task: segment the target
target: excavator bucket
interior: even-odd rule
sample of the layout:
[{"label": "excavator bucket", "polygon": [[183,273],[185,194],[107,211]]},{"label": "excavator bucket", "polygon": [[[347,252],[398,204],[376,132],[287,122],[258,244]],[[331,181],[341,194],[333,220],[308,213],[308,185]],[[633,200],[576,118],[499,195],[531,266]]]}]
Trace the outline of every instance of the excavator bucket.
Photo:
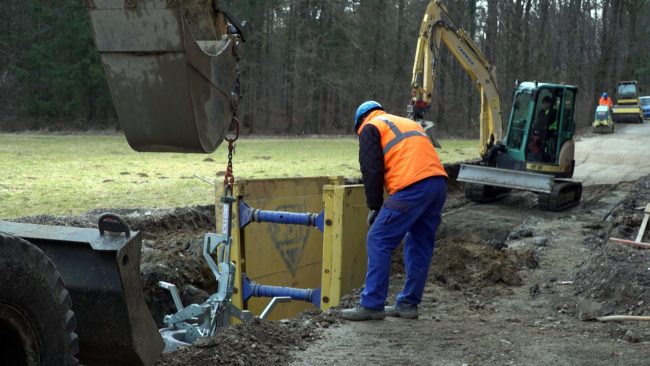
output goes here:
[{"label": "excavator bucket", "polygon": [[[24,239],[41,249],[52,261],[61,275],[70,295],[77,325],[76,332],[79,338],[79,352],[77,356],[81,364],[97,366],[120,365],[146,366],[154,363],[163,351],[164,343],[145,303],[140,280],[140,258],[142,237],[140,232],[131,232],[125,224],[116,223],[113,216],[100,221],[100,230],[92,229],[29,224],[0,221],[0,231]],[[124,232],[117,235],[108,232],[112,227]]]},{"label": "excavator bucket", "polygon": [[240,38],[219,7],[219,1],[193,0],[178,1],[164,0],[86,0],[95,40],[121,126],[128,142],[134,150],[144,152],[188,152],[211,153],[218,147],[231,124],[239,98],[237,62]]}]

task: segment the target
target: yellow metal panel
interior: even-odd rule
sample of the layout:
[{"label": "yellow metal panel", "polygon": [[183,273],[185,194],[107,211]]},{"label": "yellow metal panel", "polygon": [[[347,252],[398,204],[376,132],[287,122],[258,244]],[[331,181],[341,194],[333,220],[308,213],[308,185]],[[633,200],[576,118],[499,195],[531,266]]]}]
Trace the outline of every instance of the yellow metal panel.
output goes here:
[{"label": "yellow metal panel", "polygon": [[325,202],[326,222],[323,237],[323,262],[321,286],[321,309],[324,310],[330,307],[338,305],[343,295],[351,293],[353,289],[363,285],[367,268],[366,241],[368,227],[366,221],[368,210],[363,185],[351,185],[347,186],[326,186],[323,193]]},{"label": "yellow metal panel", "polygon": [[[231,301],[238,309],[244,309],[241,288],[243,270],[245,262],[243,259],[244,257],[241,245],[241,231],[236,229],[239,227],[239,214],[233,214],[233,219],[232,223],[233,227],[232,232],[232,238],[230,259],[234,263],[236,270],[235,274],[233,294]],[[233,212],[237,213],[239,209],[238,201],[233,204]],[[235,324],[240,323],[240,321],[233,317],[230,323]],[[236,185],[234,188],[234,194],[236,197],[238,188]],[[217,224],[220,220],[218,219],[222,216],[217,216]],[[219,205],[219,200],[217,200],[217,205]]]},{"label": "yellow metal panel", "polygon": [[534,163],[527,163],[526,168],[528,170],[538,171],[552,173],[557,173],[562,172],[566,170],[566,167],[561,165],[546,164]]},{"label": "yellow metal panel", "polygon": [[[316,228],[296,225],[285,225],[266,223],[251,223],[243,229],[233,231],[232,259],[237,267],[235,282],[236,291],[232,302],[239,307],[252,311],[256,315],[260,314],[270,299],[251,298],[246,304],[242,304],[241,290],[241,273],[246,273],[250,279],[261,284],[305,288],[319,288],[322,257],[322,235]],[[322,190],[324,185],[342,183],[342,178],[315,177],[311,178],[296,178],[237,181],[235,195],[246,202],[252,208],[269,210],[318,213],[323,209],[323,195]],[[273,312],[271,319],[287,318],[314,306],[298,301],[279,305]],[[235,214],[234,221],[235,227],[239,228],[239,217]]]},{"label": "yellow metal panel", "polygon": [[324,310],[332,306],[333,302],[339,303],[339,299],[334,297],[331,292],[331,284],[334,246],[340,246],[340,227],[342,227],[342,216],[332,214],[335,212],[342,212],[342,199],[337,199],[340,194],[339,192],[338,196],[334,186],[325,186],[323,192],[325,215],[324,222],[322,264],[321,283],[321,309]]},{"label": "yellow metal panel", "polygon": [[613,113],[630,113],[634,114],[641,113],[639,107],[616,107],[614,108],[613,109]]}]

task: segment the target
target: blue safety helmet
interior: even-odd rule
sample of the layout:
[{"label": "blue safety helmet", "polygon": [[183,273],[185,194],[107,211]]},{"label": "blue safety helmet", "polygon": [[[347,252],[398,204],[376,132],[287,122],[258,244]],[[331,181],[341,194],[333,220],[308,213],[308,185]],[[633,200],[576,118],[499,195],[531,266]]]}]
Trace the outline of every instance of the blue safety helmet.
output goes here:
[{"label": "blue safety helmet", "polygon": [[365,101],[358,107],[355,116],[354,125],[355,133],[359,128],[362,122],[359,118],[368,112],[379,109],[383,110],[383,108],[378,102],[374,101]]},{"label": "blue safety helmet", "polygon": [[602,93],[602,98],[607,98],[608,96],[609,95],[605,92]]}]

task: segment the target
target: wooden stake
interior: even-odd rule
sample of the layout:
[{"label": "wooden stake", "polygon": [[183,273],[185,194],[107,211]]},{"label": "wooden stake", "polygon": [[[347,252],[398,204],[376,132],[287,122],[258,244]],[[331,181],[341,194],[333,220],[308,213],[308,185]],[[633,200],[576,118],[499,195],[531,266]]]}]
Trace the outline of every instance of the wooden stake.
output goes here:
[{"label": "wooden stake", "polygon": [[615,321],[624,321],[628,320],[641,321],[650,321],[650,316],[641,316],[621,315],[614,315],[610,316],[598,317],[597,320],[602,322]]}]

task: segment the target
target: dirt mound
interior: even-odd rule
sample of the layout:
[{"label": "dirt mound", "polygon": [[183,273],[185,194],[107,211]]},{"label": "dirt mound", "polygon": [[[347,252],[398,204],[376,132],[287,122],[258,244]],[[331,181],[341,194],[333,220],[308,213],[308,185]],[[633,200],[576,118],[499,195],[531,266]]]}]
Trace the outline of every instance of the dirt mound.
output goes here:
[{"label": "dirt mound", "polygon": [[77,216],[60,216],[42,215],[18,218],[11,221],[46,225],[71,226],[90,228],[96,227],[99,216],[105,213],[113,213],[123,217],[132,229],[142,231],[145,239],[158,240],[179,237],[188,234],[192,235],[198,232],[215,231],[215,206],[211,205],[161,209],[150,209],[142,208],[134,209],[102,208],[94,209]]},{"label": "dirt mound", "polygon": [[[650,202],[650,176],[637,181],[624,200],[613,209],[607,218],[609,222],[603,223],[597,236],[585,238],[587,244],[594,249],[593,255],[587,259],[577,274],[575,280],[576,294],[605,304],[616,313],[634,314],[639,315],[648,313],[647,307],[650,302],[650,277],[649,273],[650,263],[650,251],[637,249],[608,241],[608,237],[615,237],[634,240],[638,232],[643,215],[643,211],[636,208],[643,207]],[[646,243],[650,236],[646,235]]]},{"label": "dirt mound", "polygon": [[321,313],[311,312],[303,314],[295,319],[278,321],[262,321],[256,320],[250,324],[234,326],[219,330],[214,337],[200,340],[191,346],[185,347],[165,355],[155,364],[168,366],[179,365],[269,365],[287,365],[292,359],[291,352],[297,350],[304,350],[307,342],[320,338],[320,329],[338,325],[338,320],[330,313]]},{"label": "dirt mound", "polygon": [[641,251],[616,244],[606,244],[600,252],[590,258],[585,268],[578,272],[575,282],[577,294],[607,305],[617,313],[641,315],[648,313],[647,306],[650,302],[650,278],[648,271],[650,260],[650,253]]},{"label": "dirt mound", "polygon": [[495,284],[504,284],[510,286],[518,286],[523,283],[518,271],[524,268],[534,268],[538,265],[533,250],[526,250],[521,252],[507,249],[499,250],[489,245],[456,239],[444,243],[438,247],[430,271],[432,280],[457,288],[466,287],[481,288],[491,286]]}]

